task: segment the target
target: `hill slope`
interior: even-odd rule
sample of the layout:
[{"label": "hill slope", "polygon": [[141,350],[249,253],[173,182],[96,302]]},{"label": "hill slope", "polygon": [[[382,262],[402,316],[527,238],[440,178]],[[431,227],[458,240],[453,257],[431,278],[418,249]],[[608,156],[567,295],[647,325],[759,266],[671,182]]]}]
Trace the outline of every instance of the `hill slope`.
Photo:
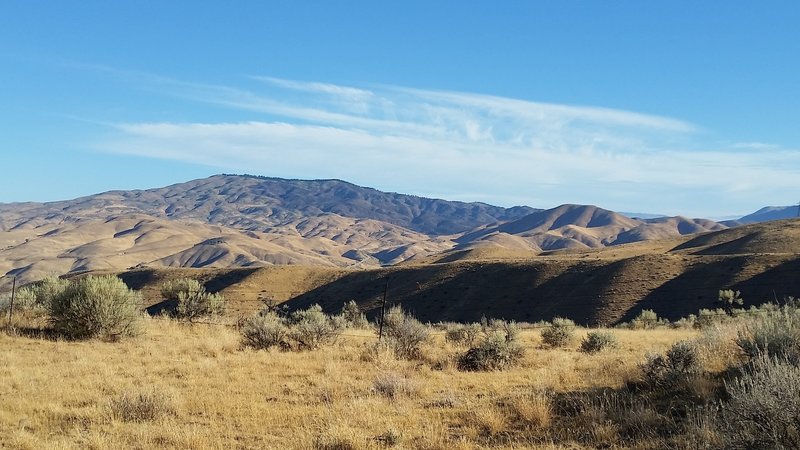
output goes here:
[{"label": "hill slope", "polygon": [[[589,205],[564,205],[545,211],[526,207],[504,208],[478,203],[455,202],[382,192],[336,180],[287,180],[249,176],[221,175],[150,190],[114,191],[62,202],[0,204],[0,273],[20,276],[20,281],[30,281],[43,275],[99,269],[120,270],[133,266],[168,267],[245,267],[278,264],[298,264],[343,267],[372,268],[390,264],[478,259],[516,259],[564,249],[581,250],[724,228],[718,223],[698,219],[670,218],[639,220]],[[10,280],[0,280],[0,288]]]},{"label": "hill slope", "polygon": [[154,189],[126,191],[113,191],[72,200],[41,204],[35,203],[0,205],[0,230],[4,231],[31,224],[70,220],[76,217],[95,217],[108,214],[137,213],[172,219],[190,219],[252,231],[268,231],[294,221],[330,213],[349,218],[377,220],[429,235],[445,235],[463,232],[488,223],[518,218],[537,210],[527,207],[504,208],[480,203],[465,203],[383,192],[337,180],[291,180],[239,175],[216,175],[211,177]]},{"label": "hill slope", "polygon": [[741,217],[738,222],[747,224],[748,223],[754,223],[767,221],[793,218],[797,218],[800,214],[798,211],[799,205],[792,205],[790,206],[771,206],[765,207],[751,214]]},{"label": "hill slope", "polygon": [[[727,230],[663,241],[654,241],[517,259],[512,261],[478,260],[399,266],[359,271],[333,267],[282,266],[235,269],[151,269],[126,272],[121,275],[132,287],[143,289],[148,305],[159,304],[158,286],[163,280],[180,276],[194,276],[204,281],[211,290],[220,291],[230,300],[230,314],[235,316],[254,314],[267,298],[299,309],[318,302],[329,312],[337,312],[346,301],[355,300],[373,318],[379,311],[384,288],[389,281],[388,299],[390,304],[399,304],[425,321],[477,321],[483,316],[528,321],[549,320],[556,316],[570,317],[583,324],[611,325],[632,319],[643,309],[653,309],[661,316],[673,319],[696,313],[700,308],[715,308],[718,290],[728,288],[741,290],[747,306],[789,295],[800,296],[800,233],[800,219],[749,226],[742,234]],[[743,247],[733,254],[707,254],[702,250],[722,246],[732,249],[743,236],[756,235],[759,247],[780,250],[772,253],[739,253]]]}]

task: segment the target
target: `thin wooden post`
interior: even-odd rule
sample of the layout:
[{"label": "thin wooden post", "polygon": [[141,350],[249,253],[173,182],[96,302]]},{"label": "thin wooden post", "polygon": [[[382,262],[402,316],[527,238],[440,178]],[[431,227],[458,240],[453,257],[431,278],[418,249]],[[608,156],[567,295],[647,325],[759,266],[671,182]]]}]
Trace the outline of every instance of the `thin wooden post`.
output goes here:
[{"label": "thin wooden post", "polygon": [[382,304],[381,308],[381,312],[379,326],[379,340],[382,340],[383,327],[384,323],[385,308],[387,297],[389,282],[388,276],[385,285]]},{"label": "thin wooden post", "polygon": [[11,327],[11,323],[14,305],[15,295],[16,279],[16,275],[12,280],[12,291],[10,305],[8,319],[8,325],[9,329]]}]

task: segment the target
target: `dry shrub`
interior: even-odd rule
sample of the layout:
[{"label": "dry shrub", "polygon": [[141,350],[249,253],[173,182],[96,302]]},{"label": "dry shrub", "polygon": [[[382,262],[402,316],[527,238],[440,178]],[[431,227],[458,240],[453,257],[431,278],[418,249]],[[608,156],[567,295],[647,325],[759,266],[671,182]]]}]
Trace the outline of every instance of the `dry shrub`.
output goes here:
[{"label": "dry shrub", "polygon": [[687,341],[680,341],[675,344],[663,355],[648,355],[645,363],[640,366],[644,382],[652,388],[667,390],[684,387],[692,376],[701,372],[699,354],[696,345]]},{"label": "dry shrub", "polygon": [[273,347],[288,348],[289,346],[288,340],[289,330],[277,315],[273,313],[264,313],[264,314],[248,319],[241,328],[242,342],[244,346],[250,347],[256,349],[268,349]]},{"label": "dry shrub", "polygon": [[395,372],[385,372],[376,377],[373,384],[373,391],[390,399],[395,399],[399,397],[414,397],[419,395],[420,389],[419,383],[402,375]]},{"label": "dry shrub", "polygon": [[769,313],[748,322],[746,326],[739,332],[736,343],[749,358],[756,358],[762,355],[767,355],[787,359],[796,364],[800,364],[800,312],[795,309],[784,309],[778,312]]},{"label": "dry shrub", "polygon": [[655,328],[660,325],[664,324],[664,323],[653,310],[642,310],[637,317],[632,320],[629,324],[629,328],[634,329],[650,329]]},{"label": "dry shrub", "polygon": [[199,292],[205,290],[202,284],[197,280],[189,278],[182,278],[174,280],[169,280],[161,284],[160,292],[162,297],[166,300],[172,300],[177,301],[180,293]]},{"label": "dry shrub", "polygon": [[313,443],[313,450],[358,450],[361,446],[356,445],[351,438],[347,437],[337,436],[326,433],[317,436]]},{"label": "dry shrub", "polygon": [[473,324],[461,325],[454,325],[450,326],[446,329],[445,336],[446,341],[459,345],[471,346],[476,342],[481,333],[481,325],[474,323]]},{"label": "dry shrub", "polygon": [[580,350],[586,353],[596,353],[606,349],[616,348],[618,345],[618,340],[615,335],[610,332],[604,331],[594,331],[588,333],[586,337],[582,340]]},{"label": "dry shrub", "polygon": [[128,392],[110,400],[109,407],[112,417],[127,422],[141,422],[154,421],[166,416],[175,415],[174,399],[169,395],[161,391],[149,390],[151,391]]},{"label": "dry shrub", "polygon": [[294,311],[288,318],[286,322],[289,328],[289,335],[296,344],[299,349],[318,349],[323,345],[333,343],[342,332],[342,326],[340,322],[332,318],[324,313],[319,305],[315,304],[304,310]]},{"label": "dry shrub", "polygon": [[389,428],[383,433],[375,437],[375,440],[384,446],[393,447],[401,443],[403,437],[402,432],[394,428]]},{"label": "dry shrub", "polygon": [[800,449],[800,368],[783,358],[760,355],[744,371],[741,376],[726,384],[728,401],[722,404],[718,425],[727,448],[775,449]]},{"label": "dry shrub", "polygon": [[567,345],[572,341],[575,330],[575,324],[572,320],[558,317],[553,319],[551,325],[543,330],[541,334],[542,339],[545,344],[551,347],[563,347]]},{"label": "dry shrub", "polygon": [[422,345],[428,341],[430,334],[428,327],[423,324],[409,314],[405,313],[401,307],[395,306],[390,309],[384,316],[383,331],[388,343],[394,348],[395,353],[398,358],[409,359],[419,358]]},{"label": "dry shrub", "polygon": [[738,364],[741,359],[741,348],[736,344],[737,332],[735,327],[731,325],[719,324],[713,324],[703,328],[700,336],[693,340],[698,350],[702,366],[710,372],[720,372],[725,370],[729,367]]},{"label": "dry shrub", "polygon": [[142,316],[139,293],[131,290],[116,276],[87,276],[76,283],[72,283],[54,297],[48,306],[49,319],[52,326],[57,333],[72,339],[85,339],[97,337],[112,340],[137,334]]},{"label": "dry shrub", "polygon": [[505,334],[501,332],[494,332],[484,336],[478,346],[471,348],[458,359],[457,366],[459,370],[466,371],[477,371],[502,370],[516,365],[521,359],[524,354],[524,349],[511,334]]},{"label": "dry shrub", "polygon": [[465,412],[462,416],[464,425],[476,428],[481,436],[485,438],[492,438],[508,431],[509,423],[508,417],[502,407],[494,405],[488,405],[481,407],[474,407]]},{"label": "dry shrub", "polygon": [[163,298],[177,302],[177,306],[173,314],[179,318],[193,321],[201,317],[219,315],[223,314],[225,307],[225,298],[220,294],[207,292],[205,288],[199,281],[189,278],[180,278],[180,279],[165,281],[161,286],[161,294]]},{"label": "dry shrub", "polygon": [[351,300],[344,305],[341,311],[340,316],[347,328],[361,329],[365,329],[369,327],[369,322],[355,301]]},{"label": "dry shrub", "polygon": [[361,362],[373,363],[380,366],[397,362],[394,349],[390,344],[385,341],[375,341],[370,343],[366,343],[362,346],[359,358]]},{"label": "dry shrub", "polygon": [[553,420],[553,415],[552,394],[545,392],[534,392],[526,395],[518,395],[507,400],[507,404],[517,420],[523,424],[525,428],[537,428],[541,429],[548,428],[551,424]]}]

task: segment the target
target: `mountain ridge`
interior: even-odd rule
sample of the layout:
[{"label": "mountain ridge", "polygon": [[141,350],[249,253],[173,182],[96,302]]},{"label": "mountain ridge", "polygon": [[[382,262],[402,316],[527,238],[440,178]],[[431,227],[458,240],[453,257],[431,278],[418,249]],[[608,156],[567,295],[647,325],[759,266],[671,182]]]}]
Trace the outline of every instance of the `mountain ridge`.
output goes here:
[{"label": "mountain ridge", "polygon": [[288,180],[271,177],[223,174],[157,188],[133,190],[114,190],[70,200],[44,203],[26,202],[0,205],[0,273],[21,276],[24,281],[50,274],[98,269],[119,270],[134,266],[226,268],[289,264],[300,264],[363,269],[402,263],[448,261],[481,258],[527,258],[554,251],[579,251],[655,239],[668,239],[694,233],[724,229],[724,225],[709,220],[678,217],[635,219],[596,206],[567,204],[545,210],[522,206],[506,208],[479,202],[468,203],[385,192],[336,179],[310,180]]}]

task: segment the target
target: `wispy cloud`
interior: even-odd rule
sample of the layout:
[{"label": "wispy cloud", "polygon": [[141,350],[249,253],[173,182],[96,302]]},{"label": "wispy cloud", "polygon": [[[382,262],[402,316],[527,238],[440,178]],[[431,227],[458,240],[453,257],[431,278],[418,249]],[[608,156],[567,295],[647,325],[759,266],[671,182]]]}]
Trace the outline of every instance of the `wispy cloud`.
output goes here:
[{"label": "wispy cloud", "polygon": [[[149,122],[116,124],[114,134],[96,146],[107,151],[205,164],[233,170],[291,177],[324,178],[335,177],[387,189],[454,198],[547,206],[567,202],[586,202],[627,209],[722,213],[731,205],[748,201],[757,204],[771,201],[777,193],[798,188],[800,152],[748,143],[731,145],[736,151],[721,150],[707,141],[699,127],[678,119],[605,108],[541,103],[486,95],[385,86],[355,87],[254,76],[251,88],[185,82],[162,77],[140,76],[138,83],[177,97],[250,112],[252,121],[225,123],[171,123]],[[681,202],[694,206],[681,208]]]}]

